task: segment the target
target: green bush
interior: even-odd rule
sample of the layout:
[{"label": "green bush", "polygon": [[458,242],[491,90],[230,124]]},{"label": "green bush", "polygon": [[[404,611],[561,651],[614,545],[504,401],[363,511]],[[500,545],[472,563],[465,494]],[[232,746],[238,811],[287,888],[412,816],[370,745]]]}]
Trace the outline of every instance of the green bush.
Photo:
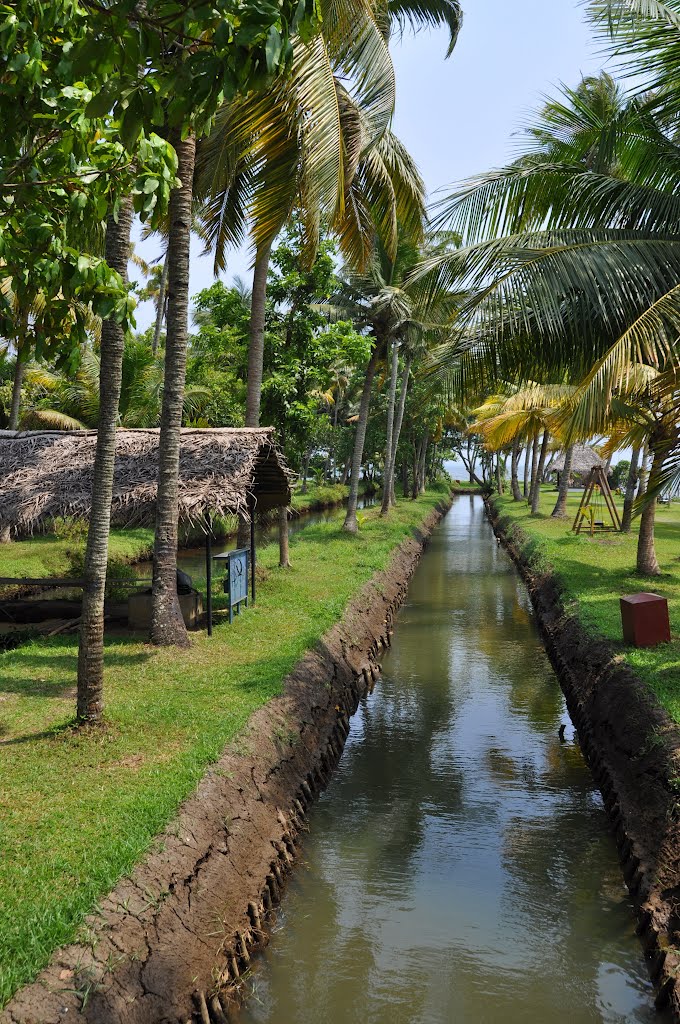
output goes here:
[{"label": "green bush", "polygon": [[[107,598],[115,602],[125,601],[138,578],[135,568],[124,559],[118,556],[110,555],[107,564],[107,581],[106,594]],[[84,576],[85,564],[85,549],[81,547],[67,550],[68,568],[68,575],[78,578]]]},{"label": "green bush", "polygon": [[78,517],[69,516],[65,517],[56,517],[51,520],[49,532],[51,532],[57,539],[75,541],[86,539],[88,531],[89,525],[88,521]]}]

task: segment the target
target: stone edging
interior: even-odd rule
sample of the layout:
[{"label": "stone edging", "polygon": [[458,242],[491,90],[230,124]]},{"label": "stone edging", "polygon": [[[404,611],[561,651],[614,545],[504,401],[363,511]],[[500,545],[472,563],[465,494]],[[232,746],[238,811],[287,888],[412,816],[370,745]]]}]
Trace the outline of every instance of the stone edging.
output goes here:
[{"label": "stone edging", "polygon": [[563,602],[559,580],[552,572],[537,573],[524,552],[529,538],[514,523],[501,517],[492,500],[484,502],[493,530],[516,564],[529,590],[540,630],[563,689],[580,744],[602,797],[614,833],[623,872],[638,918],[637,929],[656,991],[656,1008],[669,1008],[674,1022],[680,1021],[680,731],[631,668],[616,656],[605,640],[589,635]]},{"label": "stone edging", "polygon": [[285,692],[254,713],[244,730],[213,765],[130,878],[122,879],[95,914],[87,917],[79,943],[59,949],[36,981],[20,990],[0,1014],[0,1024],[67,1024],[75,1020],[97,1024],[155,1024],[196,1020],[224,1024],[254,950],[267,941],[270,913],[279,901],[285,878],[296,858],[298,840],[309,806],[325,787],[342,752],[351,720],[361,698],[373,688],[380,671],[379,652],[390,644],[393,617],[406,596],[409,582],[432,530],[449,508],[452,500],[442,501],[413,535],[396,549],[386,570],[376,574],[351,602],[342,618],[300,662],[286,680]]}]

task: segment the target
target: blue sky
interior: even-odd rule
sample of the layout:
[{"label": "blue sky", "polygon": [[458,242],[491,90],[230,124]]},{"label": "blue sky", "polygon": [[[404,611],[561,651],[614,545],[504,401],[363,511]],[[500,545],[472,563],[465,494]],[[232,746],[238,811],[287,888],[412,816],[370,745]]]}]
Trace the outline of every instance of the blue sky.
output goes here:
[{"label": "blue sky", "polygon": [[[394,129],[416,159],[431,195],[473,174],[502,164],[513,155],[512,135],[545,94],[555,90],[561,81],[575,86],[583,74],[597,73],[602,63],[597,54],[598,44],[592,39],[581,3],[571,0],[464,0],[465,22],[454,54],[445,61],[446,40],[443,33],[420,32],[417,36],[407,35],[394,49],[398,88]],[[212,260],[200,256],[201,244],[196,242],[192,250],[191,294],[213,283]],[[241,251],[232,257],[226,277],[229,281],[236,274],[248,277],[249,255]],[[154,316],[149,302],[138,309],[138,327],[144,330]],[[146,259],[156,259],[160,248],[154,240],[137,246]]]}]

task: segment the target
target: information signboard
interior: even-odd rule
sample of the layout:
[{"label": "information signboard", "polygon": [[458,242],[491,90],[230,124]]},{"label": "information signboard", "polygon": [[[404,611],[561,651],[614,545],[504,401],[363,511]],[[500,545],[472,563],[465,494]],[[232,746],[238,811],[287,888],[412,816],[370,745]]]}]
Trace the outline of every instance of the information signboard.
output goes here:
[{"label": "information signboard", "polygon": [[249,553],[247,549],[237,549],[214,557],[216,561],[227,562],[224,583],[224,589],[228,596],[229,608],[229,621],[233,623],[233,615],[234,607],[240,614],[240,606],[243,601],[247,607],[248,603]]}]

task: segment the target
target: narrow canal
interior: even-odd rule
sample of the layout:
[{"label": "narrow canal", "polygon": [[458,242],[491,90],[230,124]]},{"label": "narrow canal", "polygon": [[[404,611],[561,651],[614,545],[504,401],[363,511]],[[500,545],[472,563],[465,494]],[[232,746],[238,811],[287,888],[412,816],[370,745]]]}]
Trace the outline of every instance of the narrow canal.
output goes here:
[{"label": "narrow canal", "polygon": [[[529,597],[508,557],[496,543],[479,498],[459,498],[437,531],[414,577],[374,694],[361,704],[335,778],[316,807],[269,947],[254,965],[248,999],[240,1015],[241,1024],[417,1024],[531,1024],[658,1021],[632,915],[601,802],[578,749],[559,687],[535,629]],[[562,723],[567,724],[565,744],[557,734]]]}]

